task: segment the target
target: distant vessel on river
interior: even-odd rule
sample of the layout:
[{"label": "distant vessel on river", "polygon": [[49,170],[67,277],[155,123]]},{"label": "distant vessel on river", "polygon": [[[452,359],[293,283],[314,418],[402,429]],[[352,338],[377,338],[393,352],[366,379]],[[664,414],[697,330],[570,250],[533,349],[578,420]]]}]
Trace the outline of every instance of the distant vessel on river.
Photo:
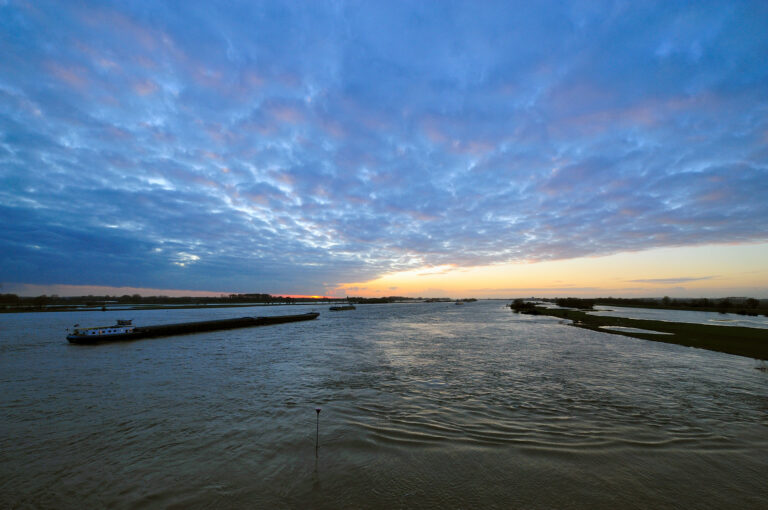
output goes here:
[{"label": "distant vessel on river", "polygon": [[329,310],[334,311],[336,311],[355,310],[357,308],[353,305],[342,305],[338,306],[333,306],[329,307]]}]

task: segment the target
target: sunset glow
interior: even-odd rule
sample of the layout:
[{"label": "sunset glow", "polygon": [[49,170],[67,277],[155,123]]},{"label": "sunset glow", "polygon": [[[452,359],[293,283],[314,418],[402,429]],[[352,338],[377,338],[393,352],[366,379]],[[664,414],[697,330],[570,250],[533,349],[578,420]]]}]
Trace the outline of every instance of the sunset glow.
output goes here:
[{"label": "sunset glow", "polygon": [[547,297],[568,296],[653,296],[694,297],[717,296],[751,296],[768,297],[768,244],[737,246],[708,246],[685,248],[669,248],[599,257],[583,258],[549,262],[508,264],[467,268],[442,266],[391,273],[373,281],[343,284],[336,293],[371,297],[393,295],[412,297],[488,297],[503,298],[527,296]]}]

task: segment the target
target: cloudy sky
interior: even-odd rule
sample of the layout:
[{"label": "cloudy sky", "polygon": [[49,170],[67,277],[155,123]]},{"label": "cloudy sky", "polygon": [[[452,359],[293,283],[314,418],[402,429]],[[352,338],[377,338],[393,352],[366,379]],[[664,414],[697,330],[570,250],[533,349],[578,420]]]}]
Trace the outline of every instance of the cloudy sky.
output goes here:
[{"label": "cloudy sky", "polygon": [[[768,2],[666,2],[505,2],[391,1],[63,2],[0,0],[0,273],[1,291],[80,289],[91,287],[309,294],[543,294],[542,289],[600,294],[741,291],[768,295]],[[610,266],[614,284],[601,280]]]}]

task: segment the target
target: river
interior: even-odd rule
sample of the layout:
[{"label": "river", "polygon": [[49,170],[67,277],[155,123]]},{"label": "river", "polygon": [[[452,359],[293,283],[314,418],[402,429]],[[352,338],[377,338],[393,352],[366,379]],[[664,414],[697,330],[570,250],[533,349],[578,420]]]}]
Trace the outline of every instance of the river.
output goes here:
[{"label": "river", "polygon": [[[0,314],[0,506],[7,508],[433,508],[756,508],[768,505],[768,375],[747,358],[575,328],[550,317],[513,314],[501,301],[481,301],[458,307],[451,303],[362,305],[353,311],[331,312],[324,306]],[[301,313],[315,309],[322,314],[315,321],[89,346],[67,344],[66,327],[106,325],[121,317],[142,325],[254,315]]]}]

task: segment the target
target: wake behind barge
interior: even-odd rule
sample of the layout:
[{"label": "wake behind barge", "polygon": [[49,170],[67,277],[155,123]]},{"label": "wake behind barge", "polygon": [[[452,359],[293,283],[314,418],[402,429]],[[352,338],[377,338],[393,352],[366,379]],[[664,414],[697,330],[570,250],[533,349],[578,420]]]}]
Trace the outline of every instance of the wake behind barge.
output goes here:
[{"label": "wake behind barge", "polygon": [[262,317],[245,317],[205,321],[147,326],[134,326],[130,320],[118,320],[115,326],[88,328],[76,327],[67,337],[68,342],[80,344],[91,344],[110,341],[132,340],[143,338],[167,336],[237,328],[268,325],[317,319],[320,313],[312,312],[303,314]]}]

